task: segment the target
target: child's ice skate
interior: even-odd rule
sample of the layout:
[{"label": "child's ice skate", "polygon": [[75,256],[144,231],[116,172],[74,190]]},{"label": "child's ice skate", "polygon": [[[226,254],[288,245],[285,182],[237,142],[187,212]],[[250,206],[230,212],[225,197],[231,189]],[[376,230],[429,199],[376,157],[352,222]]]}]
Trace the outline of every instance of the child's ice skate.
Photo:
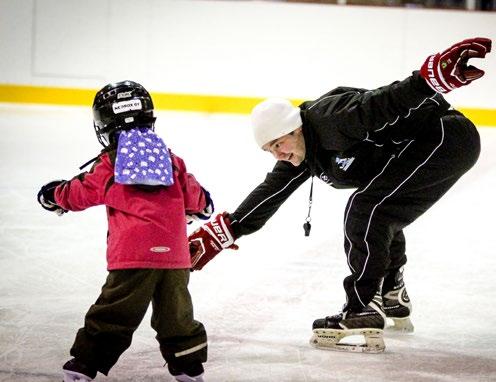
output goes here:
[{"label": "child's ice skate", "polygon": [[205,382],[203,375],[204,371],[202,363],[195,363],[185,367],[177,368],[168,363],[168,367],[169,371],[175,379],[176,381],[181,382]]},{"label": "child's ice skate", "polygon": [[96,377],[97,371],[89,367],[77,360],[77,359],[73,358],[64,364],[63,369],[64,377],[63,382],[87,382],[92,381]]},{"label": "child's ice skate", "polygon": [[203,378],[203,373],[195,377],[192,377],[186,374],[182,373],[178,375],[175,375],[174,378],[179,382],[205,382],[205,380]]}]

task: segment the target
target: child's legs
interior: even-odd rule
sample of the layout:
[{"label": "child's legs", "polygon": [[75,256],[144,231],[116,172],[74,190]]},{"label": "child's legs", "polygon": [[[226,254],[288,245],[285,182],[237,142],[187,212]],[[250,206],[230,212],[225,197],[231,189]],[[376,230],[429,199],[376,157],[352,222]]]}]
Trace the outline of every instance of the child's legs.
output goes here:
[{"label": "child's legs", "polygon": [[99,298],[90,308],[85,318],[85,326],[78,331],[75,342],[71,350],[71,355],[83,363],[107,375],[112,366],[116,363],[120,355],[130,346],[133,334],[143,319],[152,296],[159,274],[157,270],[141,269],[131,269],[129,270],[118,270],[110,271]]},{"label": "child's legs", "polygon": [[188,288],[190,271],[186,269],[176,269],[174,270],[163,270],[163,275],[155,291],[152,302],[153,306],[152,320],[151,324],[157,333],[156,337],[160,344],[161,353],[171,369],[194,375],[200,374],[203,370],[201,366],[207,359],[207,337],[203,324],[194,320],[192,303]]}]

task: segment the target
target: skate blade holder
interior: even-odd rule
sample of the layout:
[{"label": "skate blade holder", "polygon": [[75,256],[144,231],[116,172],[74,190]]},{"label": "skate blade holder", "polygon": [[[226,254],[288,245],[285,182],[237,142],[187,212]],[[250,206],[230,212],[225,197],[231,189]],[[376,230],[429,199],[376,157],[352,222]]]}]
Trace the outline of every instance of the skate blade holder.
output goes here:
[{"label": "skate blade holder", "polygon": [[388,316],[387,321],[392,321],[394,325],[388,325],[387,328],[388,331],[399,332],[410,333],[414,332],[414,327],[409,317],[403,318],[389,317]]},{"label": "skate blade holder", "polygon": [[[310,344],[314,347],[319,349],[340,351],[366,353],[380,353],[384,352],[385,348],[383,337],[383,329],[366,328],[364,329],[351,329],[347,330],[331,329],[314,329],[312,338],[310,340]],[[352,342],[347,342],[353,338],[348,338],[347,341],[341,342],[345,337],[363,338],[365,342],[358,343]]]}]

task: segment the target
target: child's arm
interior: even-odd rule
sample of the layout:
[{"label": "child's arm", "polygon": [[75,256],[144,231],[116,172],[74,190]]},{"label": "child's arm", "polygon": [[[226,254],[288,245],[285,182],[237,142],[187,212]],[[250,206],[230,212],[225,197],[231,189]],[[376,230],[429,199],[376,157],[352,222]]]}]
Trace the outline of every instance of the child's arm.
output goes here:
[{"label": "child's arm", "polygon": [[54,197],[56,204],[64,209],[72,211],[80,211],[93,206],[99,205],[104,203],[104,197],[113,176],[113,168],[107,155],[103,157],[95,163],[90,171],[80,174],[69,181],[63,183],[56,187],[54,191]]},{"label": "child's arm", "polygon": [[209,192],[202,187],[193,175],[187,172],[186,167],[183,160],[175,155],[172,155],[173,164],[178,173],[178,178],[183,192],[184,198],[185,211],[188,223],[190,223],[194,220],[200,219],[205,220],[209,219],[214,211],[214,205]]},{"label": "child's arm", "polygon": [[190,224],[195,221],[204,220],[208,220],[212,215],[215,209],[213,201],[210,196],[210,193],[202,187],[202,189],[206,198],[206,207],[202,210],[200,212],[192,213],[186,213],[186,218],[187,224]]}]

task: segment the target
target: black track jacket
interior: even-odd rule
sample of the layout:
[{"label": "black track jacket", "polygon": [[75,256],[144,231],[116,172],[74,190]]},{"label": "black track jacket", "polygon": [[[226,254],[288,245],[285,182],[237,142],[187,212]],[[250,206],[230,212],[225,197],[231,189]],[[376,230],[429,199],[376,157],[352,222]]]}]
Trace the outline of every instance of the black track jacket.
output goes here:
[{"label": "black track jacket", "polygon": [[396,81],[389,85],[372,90],[344,87],[339,87],[325,94],[314,101],[307,101],[300,105],[306,151],[305,160],[297,168],[288,162],[278,161],[272,171],[268,173],[264,181],[254,189],[230,216],[235,238],[252,233],[260,229],[290,195],[311,176],[316,176],[328,184],[336,188],[358,188],[364,185],[377,174],[391,156],[403,148],[406,143],[417,136],[421,130],[428,128],[447,112],[450,106],[440,94],[434,93],[417,71],[402,81]]}]

